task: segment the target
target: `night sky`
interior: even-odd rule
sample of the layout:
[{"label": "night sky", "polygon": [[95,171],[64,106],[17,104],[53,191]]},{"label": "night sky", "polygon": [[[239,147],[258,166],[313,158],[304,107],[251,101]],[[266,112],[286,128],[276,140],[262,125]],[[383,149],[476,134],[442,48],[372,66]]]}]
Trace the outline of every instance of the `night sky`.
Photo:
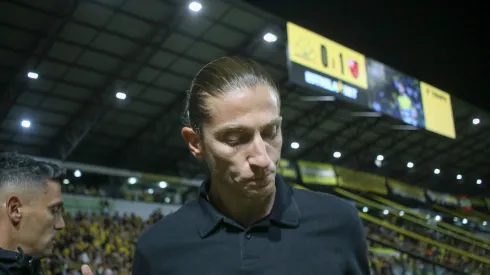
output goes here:
[{"label": "night sky", "polygon": [[245,0],[250,3],[269,12],[291,21],[331,39],[437,87],[490,113],[489,65],[490,59],[490,11],[482,1],[413,1],[333,0]]}]

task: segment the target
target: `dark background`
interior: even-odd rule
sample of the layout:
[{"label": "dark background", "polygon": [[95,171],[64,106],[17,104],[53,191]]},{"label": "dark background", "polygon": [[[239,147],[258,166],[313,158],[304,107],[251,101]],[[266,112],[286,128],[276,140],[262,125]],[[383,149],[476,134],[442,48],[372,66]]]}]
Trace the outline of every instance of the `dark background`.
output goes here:
[{"label": "dark background", "polygon": [[490,56],[490,19],[490,9],[485,1],[419,1],[327,0],[323,1],[303,0],[245,0],[245,1],[320,34],[415,77],[427,82],[486,111],[490,111],[490,101],[488,79]]}]

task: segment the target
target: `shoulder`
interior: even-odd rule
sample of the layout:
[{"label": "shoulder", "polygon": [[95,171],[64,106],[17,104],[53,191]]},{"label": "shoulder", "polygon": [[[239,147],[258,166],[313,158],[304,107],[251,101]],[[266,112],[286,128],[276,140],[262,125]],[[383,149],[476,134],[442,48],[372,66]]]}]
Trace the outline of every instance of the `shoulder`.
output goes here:
[{"label": "shoulder", "polygon": [[139,237],[137,241],[136,246],[140,253],[146,254],[147,252],[152,253],[162,248],[171,245],[173,241],[182,240],[182,236],[191,233],[197,232],[196,222],[195,224],[196,217],[199,213],[200,209],[197,201],[193,200],[184,205],[175,212],[167,216],[145,229]]},{"label": "shoulder", "polygon": [[343,227],[352,225],[352,223],[357,223],[359,220],[359,215],[354,203],[331,194],[293,188],[293,196],[295,199],[302,217],[307,220],[314,219],[329,223],[329,224]]}]

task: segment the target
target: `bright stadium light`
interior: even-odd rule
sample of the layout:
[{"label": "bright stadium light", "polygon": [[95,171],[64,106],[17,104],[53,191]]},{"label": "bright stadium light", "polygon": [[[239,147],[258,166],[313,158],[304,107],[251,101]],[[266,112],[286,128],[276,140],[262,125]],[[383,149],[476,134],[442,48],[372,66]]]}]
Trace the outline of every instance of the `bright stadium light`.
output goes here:
[{"label": "bright stadium light", "polygon": [[467,224],[468,222],[468,221],[465,217],[462,221],[463,224]]},{"label": "bright stadium light", "polygon": [[74,175],[76,178],[80,178],[82,176],[82,172],[80,170],[76,170],[75,172],[74,170]]},{"label": "bright stadium light", "polygon": [[117,94],[116,92],[116,98],[120,99],[121,100],[125,100],[127,96],[126,94],[122,92],[118,92]]},{"label": "bright stadium light", "polygon": [[407,164],[407,168],[413,168],[414,166],[413,162],[408,162]]},{"label": "bright stadium light", "polygon": [[482,180],[481,179],[477,179],[476,184],[480,185],[481,183],[482,185]]},{"label": "bright stadium light", "polygon": [[487,221],[483,221],[482,225],[485,226],[487,226],[488,222],[487,224]]},{"label": "bright stadium light", "polygon": [[338,152],[334,152],[333,155],[335,158],[340,158],[341,157],[341,153],[337,151]]},{"label": "bright stadium light", "polygon": [[367,213],[369,211],[368,207],[363,207],[362,211],[365,213]]},{"label": "bright stadium light", "polygon": [[163,189],[167,187],[168,186],[167,182],[163,181],[159,182],[159,187]]},{"label": "bright stadium light", "polygon": [[63,182],[63,184],[68,185],[66,184],[70,184],[70,180],[68,179],[64,179]]},{"label": "bright stadium light", "polygon": [[441,220],[441,216],[437,215],[435,217],[435,221],[440,221]]},{"label": "bright stadium light", "polygon": [[389,210],[385,209],[384,211],[383,209],[383,214],[386,215],[390,214],[389,213]]},{"label": "bright stadium light", "polygon": [[137,183],[137,178],[133,177],[131,177],[128,179],[128,183],[132,185]]},{"label": "bright stadium light", "polygon": [[24,128],[30,128],[31,126],[31,122],[28,120],[22,120],[21,122],[21,126]]},{"label": "bright stadium light", "polygon": [[378,155],[376,159],[379,161],[383,161],[384,160],[384,156],[382,155]]},{"label": "bright stadium light", "polygon": [[434,174],[437,174],[435,175],[440,174],[441,170],[440,172],[440,169],[436,168],[435,170],[434,168]]},{"label": "bright stadium light", "polygon": [[462,175],[460,174],[459,174],[455,177],[459,180],[463,179],[462,178]]},{"label": "bright stadium light", "polygon": [[191,11],[195,12],[199,12],[202,8],[202,4],[196,1],[194,1],[190,3],[189,6],[188,6]]},{"label": "bright stadium light", "polygon": [[277,36],[271,33],[266,33],[263,37],[263,39],[267,42],[272,43],[277,41]]},{"label": "bright stadium light", "polygon": [[28,72],[27,77],[33,79],[38,79],[39,75],[37,73],[33,72]]},{"label": "bright stadium light", "polygon": [[404,211],[400,211],[399,214],[400,217],[404,216],[405,212],[404,214]]},{"label": "bright stadium light", "polygon": [[154,192],[154,190],[150,188],[150,189],[147,190],[148,194],[153,194]]},{"label": "bright stadium light", "polygon": [[292,142],[291,144],[291,148],[294,149],[298,149],[300,145],[299,144],[298,142]]},{"label": "bright stadium light", "polygon": [[480,119],[478,118],[474,118],[472,121],[473,125],[478,125],[480,123]]}]

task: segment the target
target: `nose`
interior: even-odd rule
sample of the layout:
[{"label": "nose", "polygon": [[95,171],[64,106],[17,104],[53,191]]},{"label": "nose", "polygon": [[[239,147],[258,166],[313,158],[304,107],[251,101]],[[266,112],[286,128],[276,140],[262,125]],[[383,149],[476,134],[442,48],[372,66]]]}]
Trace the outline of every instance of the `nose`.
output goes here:
[{"label": "nose", "polygon": [[258,137],[255,137],[253,142],[251,145],[250,150],[250,154],[248,160],[249,164],[252,168],[263,169],[267,168],[271,165],[271,160],[268,155],[266,149],[266,144],[260,135],[256,136]]},{"label": "nose", "polygon": [[61,230],[65,228],[66,225],[63,217],[62,217],[58,219],[55,225],[55,229],[57,230]]}]

